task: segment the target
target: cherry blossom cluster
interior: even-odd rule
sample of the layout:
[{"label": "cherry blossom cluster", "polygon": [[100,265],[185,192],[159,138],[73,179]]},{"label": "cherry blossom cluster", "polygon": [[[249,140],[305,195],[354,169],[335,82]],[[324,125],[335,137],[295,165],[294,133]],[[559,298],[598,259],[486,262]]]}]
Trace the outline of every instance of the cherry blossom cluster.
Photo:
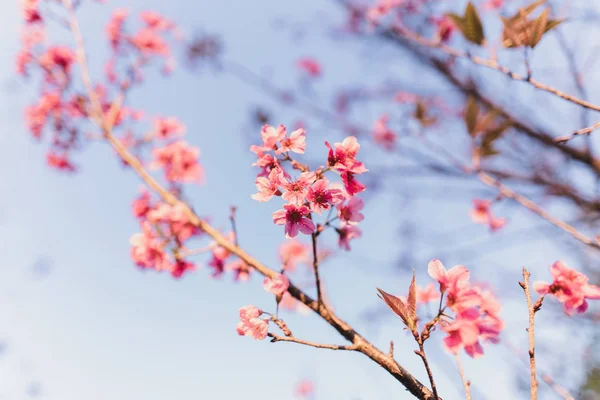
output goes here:
[{"label": "cherry blossom cluster", "polygon": [[490,208],[493,202],[489,200],[473,199],[473,207],[470,213],[471,219],[476,223],[481,224],[488,225],[492,232],[496,231],[504,227],[507,221],[506,218],[495,217],[492,213]]},{"label": "cherry blossom cluster", "polygon": [[186,242],[202,233],[197,227],[190,222],[189,218],[181,206],[174,206],[158,201],[153,202],[149,193],[145,191],[133,202],[132,208],[134,216],[139,220],[142,232],[133,235],[130,240],[131,247],[131,256],[136,265],[145,269],[153,269],[157,271],[169,271],[173,277],[179,278],[187,271],[195,269],[194,264],[185,260],[187,253]]},{"label": "cherry blossom cluster", "polygon": [[533,287],[539,294],[554,296],[557,300],[563,304],[564,312],[570,316],[579,313],[584,313],[588,308],[588,304],[587,300],[600,300],[600,287],[595,285],[589,284],[589,278],[583,274],[570,268],[562,261],[556,261],[550,268],[553,280],[550,284],[540,281],[534,282]]},{"label": "cherry blossom cluster", "polygon": [[[266,202],[277,196],[286,201],[282,209],[273,213],[273,223],[285,226],[285,234],[287,238],[296,237],[300,232],[307,235],[319,233],[335,219],[340,219],[341,225],[335,228],[338,234],[340,247],[349,250],[350,240],[360,237],[361,233],[356,224],[362,220],[363,216],[360,212],[364,202],[354,196],[366,189],[355,177],[367,171],[362,162],[358,161],[356,157],[360,147],[355,137],[348,137],[333,146],[325,142],[328,149],[327,163],[313,171],[292,158],[290,153],[303,154],[306,147],[306,133],[304,129],[297,129],[288,135],[285,126],[274,127],[266,124],[261,130],[263,145],[252,145],[249,149],[256,154],[258,159],[253,165],[259,167],[260,171],[256,180],[257,193],[251,196],[257,201]],[[338,215],[333,219],[327,219],[323,225],[314,226],[313,213],[321,215],[324,210],[331,214],[335,208]],[[330,171],[339,174],[343,184],[330,183],[324,174]],[[300,171],[298,178],[293,178],[284,166],[286,162],[295,170]]]},{"label": "cherry blossom cluster", "polygon": [[264,313],[256,307],[251,305],[248,305],[241,308],[239,311],[240,320],[236,326],[236,330],[240,336],[244,336],[251,337],[257,340],[262,340],[267,337],[268,329],[269,319],[258,318]]},{"label": "cherry blossom cluster", "polygon": [[481,285],[469,283],[470,273],[465,266],[458,265],[446,271],[440,260],[434,259],[428,264],[428,274],[439,283],[439,289],[442,295],[446,295],[445,308],[454,311],[454,319],[449,320],[444,317],[440,318],[441,329],[449,335],[444,340],[444,345],[450,352],[457,353],[462,347],[473,359],[484,354],[480,341],[488,341],[494,343],[499,342],[499,335],[504,326],[500,316],[501,306],[492,292]]}]

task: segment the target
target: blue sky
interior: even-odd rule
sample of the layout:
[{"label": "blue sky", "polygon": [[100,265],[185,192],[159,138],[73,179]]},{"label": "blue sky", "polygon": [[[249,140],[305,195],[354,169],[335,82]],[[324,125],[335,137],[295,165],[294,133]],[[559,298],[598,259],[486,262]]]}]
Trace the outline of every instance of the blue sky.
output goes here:
[{"label": "blue sky", "polygon": [[[135,175],[121,168],[107,145],[93,142],[76,158],[83,171],[70,177],[54,172],[44,166],[45,144],[36,144],[23,127],[22,108],[34,98],[33,86],[14,78],[12,59],[18,47],[19,20],[17,2],[7,2],[0,17],[0,60],[0,76],[4,90],[0,95],[0,170],[4,171],[0,184],[0,355],[0,399],[23,399],[35,393],[48,400],[105,399],[233,399],[243,395],[247,399],[291,399],[294,385],[303,378],[315,380],[318,399],[349,399],[410,398],[393,379],[361,355],[299,347],[295,344],[259,342],[236,336],[237,308],[249,303],[270,310],[274,300],[262,290],[257,276],[248,284],[232,284],[230,275],[219,281],[209,279],[206,267],[178,282],[167,275],[141,272],[130,262],[128,238],[139,229],[129,207],[140,185]],[[338,9],[327,2],[233,1],[109,1],[107,5],[85,5],[80,16],[90,48],[105,49],[103,30],[111,7],[127,7],[134,11],[157,10],[175,20],[189,33],[198,27],[223,35],[227,57],[288,86],[297,82],[294,61],[308,54],[322,61],[327,79],[311,88],[317,94],[325,93],[346,82],[376,82],[378,72],[403,67],[402,60],[375,67],[357,61],[358,56],[375,50],[362,46],[338,45],[324,39]],[[270,266],[276,264],[276,248],[283,240],[282,228],[272,225],[270,216],[277,204],[258,204],[248,197],[254,192],[252,158],[245,141],[253,132],[248,122],[249,105],[276,101],[228,76],[207,71],[197,75],[180,68],[174,78],[153,80],[131,100],[150,114],[177,115],[188,127],[187,140],[200,147],[207,174],[207,185],[188,190],[194,207],[201,215],[211,215],[217,227],[227,228],[228,205],[238,205],[238,230],[241,244]],[[415,219],[444,233],[423,244],[416,240],[414,266],[420,279],[425,283],[427,261],[454,244],[468,245],[467,237],[486,242],[490,235],[467,221],[468,203],[439,205],[448,188],[433,186],[432,194],[407,211],[399,205],[404,195],[381,195],[367,203],[364,237],[355,243],[355,252],[340,255],[324,267],[323,274],[336,310],[381,347],[395,339],[399,361],[425,382],[425,373],[397,319],[389,319],[375,327],[359,316],[364,309],[378,304],[374,288],[379,286],[392,293],[403,293],[408,285],[406,274],[394,272],[392,267],[399,252],[397,225],[388,215]],[[478,280],[488,279],[493,283],[518,280],[521,264],[537,266],[542,278],[547,278],[546,265],[565,255],[542,241],[531,239],[529,250],[524,256],[516,246],[505,255],[490,254],[479,257],[473,273]],[[490,398],[508,398],[515,393],[511,372],[520,367],[503,346],[487,347],[484,360],[465,360],[465,368],[475,388],[485,386]],[[445,398],[460,398],[461,391],[452,359],[442,351],[438,339],[430,341],[434,372]],[[298,338],[338,344],[342,340],[316,317],[283,315]],[[521,302],[506,302],[504,314],[512,332],[522,334],[514,343],[525,344],[526,310]],[[320,135],[309,136],[309,144],[324,154],[322,139],[328,135],[327,128],[314,125]],[[276,30],[277,21],[283,18],[305,32],[299,41],[290,29]],[[92,68],[98,74],[103,65],[103,50],[89,54]],[[509,230],[531,226],[527,215],[513,210],[513,219],[524,217]],[[300,117],[290,110],[276,114],[289,126]],[[414,81],[419,72],[405,68],[407,81]],[[443,261],[450,266],[463,261],[449,257]],[[340,134],[332,131],[330,140],[336,141]],[[58,39],[69,40],[64,34],[55,33]],[[517,287],[506,292],[519,295]],[[539,319],[550,325],[551,317]]]}]

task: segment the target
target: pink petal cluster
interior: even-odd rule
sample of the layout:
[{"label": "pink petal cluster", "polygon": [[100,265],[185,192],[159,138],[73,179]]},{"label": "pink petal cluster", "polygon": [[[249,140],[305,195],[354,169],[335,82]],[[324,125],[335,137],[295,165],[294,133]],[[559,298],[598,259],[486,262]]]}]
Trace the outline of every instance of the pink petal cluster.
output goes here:
[{"label": "pink petal cluster", "polygon": [[447,16],[443,16],[441,17],[432,19],[435,26],[437,30],[438,39],[442,42],[448,42],[450,39],[453,33],[456,29],[456,27],[452,19]]},{"label": "pink petal cluster", "polygon": [[434,283],[430,283],[424,288],[417,286],[416,289],[416,298],[417,304],[423,304],[431,302],[440,300],[441,295],[439,291],[435,287]]},{"label": "pink petal cluster", "polygon": [[189,146],[184,140],[180,140],[160,148],[153,149],[154,160],[151,166],[154,169],[163,169],[166,179],[171,182],[203,183],[203,169],[198,160],[200,153],[199,149]]},{"label": "pink petal cluster", "polygon": [[275,295],[281,295],[286,292],[290,284],[289,280],[285,274],[279,274],[274,278],[266,277],[263,282],[263,288],[268,292]]},{"label": "pink petal cluster", "polygon": [[312,58],[302,58],[297,61],[298,68],[305,72],[309,76],[314,78],[322,76],[322,70],[321,66],[319,62]]},{"label": "pink petal cluster", "polygon": [[237,333],[241,336],[251,337],[257,340],[262,340],[267,337],[268,329],[268,321],[259,318],[263,312],[254,306],[248,305],[241,308],[239,311],[240,320],[236,326]]},{"label": "pink petal cluster", "polygon": [[491,212],[490,207],[492,202],[488,200],[474,199],[473,202],[473,208],[470,212],[471,219],[476,223],[488,225],[492,232],[496,231],[502,228],[506,223],[506,218],[498,218],[494,216]]},{"label": "pink petal cluster", "polygon": [[284,266],[284,269],[289,272],[294,271],[298,263],[305,263],[309,262],[310,253],[311,249],[307,245],[302,243],[296,239],[287,240],[279,246],[279,256],[280,260]]},{"label": "pink petal cluster", "polygon": [[349,136],[340,143],[335,143],[334,148],[327,142],[325,143],[329,150],[327,163],[328,167],[339,172],[345,187],[347,193],[352,196],[365,190],[365,186],[360,183],[356,180],[355,176],[368,171],[364,166],[364,164],[356,159],[360,146],[354,136]]},{"label": "pink petal cluster", "polygon": [[499,335],[504,325],[499,315],[501,307],[492,292],[481,287],[470,283],[470,274],[466,267],[459,265],[446,270],[440,260],[433,260],[429,263],[428,270],[431,277],[438,281],[441,293],[446,294],[446,301],[445,306],[456,313],[454,318],[451,322],[443,320],[442,328],[448,335],[444,340],[445,348],[451,352],[457,353],[462,347],[468,355],[474,358],[483,355],[483,348],[480,341],[488,341],[494,343],[499,342]]},{"label": "pink petal cluster", "polygon": [[385,114],[378,119],[376,121],[373,127],[372,132],[373,139],[375,143],[383,147],[385,150],[390,151],[394,150],[396,145],[397,139],[397,134],[392,130],[388,127],[389,117]]},{"label": "pink petal cluster", "polygon": [[600,300],[600,287],[595,285],[589,284],[589,278],[583,274],[570,268],[562,261],[557,261],[552,265],[550,269],[553,279],[552,283],[549,284],[541,281],[534,282],[533,287],[540,295],[552,295],[563,304],[564,312],[569,316],[578,313],[584,313],[588,308],[588,304],[587,300]]},{"label": "pink petal cluster", "polygon": [[295,395],[300,398],[308,398],[314,394],[314,386],[313,382],[307,379],[304,379],[297,384],[295,391]]},{"label": "pink petal cluster", "polygon": [[173,277],[180,278],[185,272],[195,270],[195,265],[182,257],[186,250],[185,243],[192,238],[199,236],[202,232],[190,222],[189,218],[181,205],[172,206],[161,202],[153,202],[149,192],[143,190],[139,197],[132,203],[132,213],[139,221],[142,231],[132,236],[130,243],[132,247],[132,258],[135,264],[143,268],[153,269],[157,271],[169,271]]},{"label": "pink petal cluster", "polygon": [[161,117],[155,118],[152,131],[152,136],[161,139],[169,139],[177,136],[181,136],[185,133],[186,129],[185,125],[178,120],[177,118],[173,117]]},{"label": "pink petal cluster", "polygon": [[276,225],[285,225],[285,234],[287,238],[292,238],[298,235],[298,231],[304,234],[311,234],[315,231],[315,226],[313,222],[309,217],[310,213],[310,209],[304,205],[300,206],[293,204],[286,204],[282,210],[279,210],[273,213],[273,220]]}]

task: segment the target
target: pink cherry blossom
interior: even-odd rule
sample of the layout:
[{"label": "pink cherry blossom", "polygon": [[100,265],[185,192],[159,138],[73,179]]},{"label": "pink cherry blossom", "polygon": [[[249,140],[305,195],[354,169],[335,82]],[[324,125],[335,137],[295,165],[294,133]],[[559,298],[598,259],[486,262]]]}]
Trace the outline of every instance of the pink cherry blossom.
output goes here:
[{"label": "pink cherry blossom", "polygon": [[22,6],[23,17],[26,23],[30,24],[42,21],[42,18],[38,10],[39,4],[39,0],[21,0]]},{"label": "pink cherry blossom", "polygon": [[170,269],[170,262],[167,255],[164,251],[161,241],[152,231],[152,228],[149,222],[144,222],[142,225],[142,233],[138,233],[132,236],[129,243],[132,245],[131,254],[133,261],[139,266],[145,268],[153,268],[159,271]]},{"label": "pink cherry blossom", "polygon": [[256,318],[252,318],[245,321],[241,321],[236,325],[236,330],[240,336],[244,336],[251,337],[257,340],[262,340],[267,337],[268,329],[268,322],[262,319]]},{"label": "pink cherry blossom", "polygon": [[284,125],[280,125],[276,128],[270,125],[264,125],[261,129],[261,135],[263,142],[264,149],[269,150],[273,150],[277,147],[277,143],[284,139],[286,132],[286,128]]},{"label": "pink cherry blossom", "polygon": [[353,173],[348,171],[341,172],[341,177],[345,188],[348,194],[352,196],[358,193],[363,192],[366,188],[366,186],[357,181]]},{"label": "pink cherry blossom", "polygon": [[389,118],[385,113],[376,121],[373,127],[373,139],[375,143],[382,146],[386,150],[390,151],[394,149],[396,145],[397,139],[397,134],[388,127],[388,122]]},{"label": "pink cherry blossom", "polygon": [[329,167],[335,170],[350,172],[354,174],[360,174],[368,171],[366,170],[363,163],[356,160],[356,156],[359,150],[360,146],[354,136],[348,136],[341,143],[339,142],[334,144],[335,150],[328,142],[324,142],[329,149],[328,158],[327,162]]},{"label": "pink cherry blossom", "polygon": [[172,117],[168,117],[164,118],[160,117],[154,120],[152,132],[153,136],[160,139],[169,139],[176,136],[182,136],[185,132],[186,129],[184,124],[180,122],[177,118]]},{"label": "pink cherry blossom", "polygon": [[420,304],[428,303],[432,301],[436,301],[440,299],[441,295],[439,291],[435,287],[433,283],[430,283],[424,288],[417,286],[416,290],[417,296],[417,303],[422,303]]},{"label": "pink cherry blossom", "polygon": [[171,267],[170,272],[173,277],[177,279],[181,278],[186,271],[191,271],[195,270],[195,266],[193,263],[182,260],[177,260]]},{"label": "pink cherry blossom", "polygon": [[341,227],[336,229],[338,236],[338,243],[339,247],[347,251],[351,250],[350,245],[350,240],[362,237],[362,232],[357,226],[346,223],[342,223]]},{"label": "pink cherry blossom", "polygon": [[128,15],[128,11],[125,9],[117,9],[113,11],[111,19],[107,25],[105,30],[109,40],[113,49],[116,50],[118,46],[122,43],[123,39],[123,26],[124,22]]},{"label": "pink cherry blossom", "polygon": [[306,147],[306,131],[301,128],[295,130],[287,137],[281,139],[281,145],[275,152],[275,154],[279,154],[290,151],[300,154],[304,154]]},{"label": "pink cherry blossom", "polygon": [[150,166],[155,169],[163,168],[166,179],[172,182],[189,182],[202,183],[203,179],[203,170],[201,166],[198,162],[198,158],[200,154],[199,149],[190,146],[184,141],[178,141],[161,148],[153,149],[154,161]]},{"label": "pink cherry blossom", "polygon": [[147,27],[158,31],[169,30],[173,28],[174,24],[159,14],[155,12],[149,11],[145,11],[140,14],[141,19],[147,26]]},{"label": "pink cherry blossom", "polygon": [[141,195],[133,202],[132,206],[132,210],[133,214],[136,218],[145,217],[150,210],[151,209],[150,204],[151,199],[149,191],[143,190]]},{"label": "pink cherry blossom", "polygon": [[46,157],[48,166],[54,168],[58,170],[70,172],[74,172],[76,169],[75,167],[68,158],[66,154],[59,155],[53,152],[49,152]]},{"label": "pink cherry blossom", "polygon": [[588,308],[587,300],[600,300],[600,287],[595,285],[589,284],[589,278],[583,274],[570,268],[562,261],[557,261],[551,266],[550,270],[554,281],[550,284],[540,281],[534,282],[533,287],[539,294],[546,295],[552,295],[563,304],[564,312],[568,315],[572,315],[576,313],[584,313]]},{"label": "pink cherry blossom", "polygon": [[449,41],[453,33],[457,29],[452,19],[447,16],[443,16],[439,18],[433,18],[433,22],[437,29],[437,33],[440,41],[445,42]]},{"label": "pink cherry blossom", "polygon": [[287,201],[293,203],[300,204],[304,203],[309,188],[316,178],[316,174],[313,172],[302,172],[299,177],[295,180],[290,180],[286,178],[282,178],[282,188],[284,191],[282,198]]},{"label": "pink cherry blossom", "polygon": [[254,318],[258,318],[261,314],[262,316],[262,311],[256,307],[252,305],[247,305],[239,309],[239,315],[241,320],[243,321],[248,320]]},{"label": "pink cherry blossom", "polygon": [[449,286],[455,286],[461,287],[465,285],[469,279],[470,274],[466,267],[462,265],[455,266],[447,271],[441,261],[437,259],[432,259],[428,265],[428,273],[433,279],[437,280],[440,285],[440,290],[443,294]]},{"label": "pink cherry blossom", "polygon": [[339,204],[344,201],[344,194],[338,189],[333,189],[329,188],[329,182],[325,177],[317,181],[311,186],[309,187],[306,195],[306,199],[310,204],[312,211],[316,212],[321,216],[322,211],[330,209],[333,206]]},{"label": "pink cherry blossom", "polygon": [[278,274],[275,278],[271,279],[272,278],[266,277],[263,281],[263,287],[266,291],[275,295],[281,295],[286,292],[290,284],[289,280],[285,274]]},{"label": "pink cherry blossom", "polygon": [[290,240],[286,240],[279,248],[279,256],[280,260],[283,264],[285,269],[289,272],[293,271],[296,267],[297,263],[301,263],[308,262],[310,252],[310,248],[296,239],[292,239]]},{"label": "pink cherry blossom", "polygon": [[296,396],[300,397],[301,398],[307,398],[314,394],[314,384],[309,380],[305,379],[298,383],[296,387],[295,392]]},{"label": "pink cherry blossom", "polygon": [[488,225],[492,232],[497,231],[505,225],[507,221],[505,218],[498,218],[494,216],[491,212],[490,207],[492,202],[488,200],[473,199],[473,208],[470,212],[470,216],[475,223],[484,224]]},{"label": "pink cherry blossom", "polygon": [[309,58],[302,58],[297,61],[297,66],[302,70],[312,77],[316,78],[322,75],[322,70],[321,66],[315,59]]},{"label": "pink cherry blossom", "polygon": [[248,281],[250,278],[250,269],[247,264],[247,263],[242,260],[238,258],[233,261],[228,263],[224,266],[224,270],[233,272],[234,276],[234,281]]},{"label": "pink cherry blossom", "polygon": [[144,28],[130,38],[130,43],[140,51],[144,56],[151,56],[155,55],[164,57],[168,56],[170,52],[169,47],[165,40],[160,36],[156,30],[148,28]]},{"label": "pink cherry blossom", "polygon": [[284,178],[282,177],[281,170],[274,169],[269,173],[268,178],[259,176],[256,180],[255,183],[258,190],[258,193],[252,195],[251,198],[258,201],[263,202],[269,201],[272,197],[279,194],[280,196],[279,187],[280,183]]},{"label": "pink cherry blossom", "polygon": [[168,231],[176,237],[179,242],[182,242],[200,233],[200,229],[191,223],[183,205],[180,203],[175,206],[170,205],[165,203],[161,203],[154,209],[148,212],[147,216],[149,221],[156,223],[160,222],[168,224]]},{"label": "pink cherry blossom", "polygon": [[273,220],[276,225],[285,225],[285,233],[287,238],[291,238],[296,237],[299,231],[305,234],[311,234],[314,232],[315,226],[312,220],[307,217],[311,214],[309,208],[303,205],[301,207],[294,204],[286,204],[282,210],[279,210],[273,213]]},{"label": "pink cherry blossom", "polygon": [[337,205],[339,219],[346,222],[349,224],[355,224],[360,222],[364,219],[364,215],[360,212],[364,206],[364,201],[357,197],[353,197],[344,205],[343,203]]}]

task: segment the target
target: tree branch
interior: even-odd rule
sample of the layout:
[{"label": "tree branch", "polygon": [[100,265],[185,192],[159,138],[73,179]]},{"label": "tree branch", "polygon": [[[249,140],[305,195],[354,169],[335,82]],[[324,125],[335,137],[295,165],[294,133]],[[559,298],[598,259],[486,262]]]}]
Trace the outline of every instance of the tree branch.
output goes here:
[{"label": "tree branch", "polygon": [[530,274],[524,267],[522,271],[524,281],[519,283],[524,291],[526,297],[529,316],[529,325],[528,329],[529,343],[529,351],[528,351],[530,363],[531,387],[531,400],[537,400],[538,382],[536,372],[535,350],[534,319],[536,310],[532,302],[529,282]]},{"label": "tree branch", "polygon": [[292,336],[288,337],[284,337],[276,335],[272,333],[268,333],[268,336],[272,338],[270,342],[288,342],[297,343],[303,345],[323,349],[338,350],[357,351],[359,346],[355,345],[346,346],[344,345],[333,345],[316,343],[298,339]]}]

